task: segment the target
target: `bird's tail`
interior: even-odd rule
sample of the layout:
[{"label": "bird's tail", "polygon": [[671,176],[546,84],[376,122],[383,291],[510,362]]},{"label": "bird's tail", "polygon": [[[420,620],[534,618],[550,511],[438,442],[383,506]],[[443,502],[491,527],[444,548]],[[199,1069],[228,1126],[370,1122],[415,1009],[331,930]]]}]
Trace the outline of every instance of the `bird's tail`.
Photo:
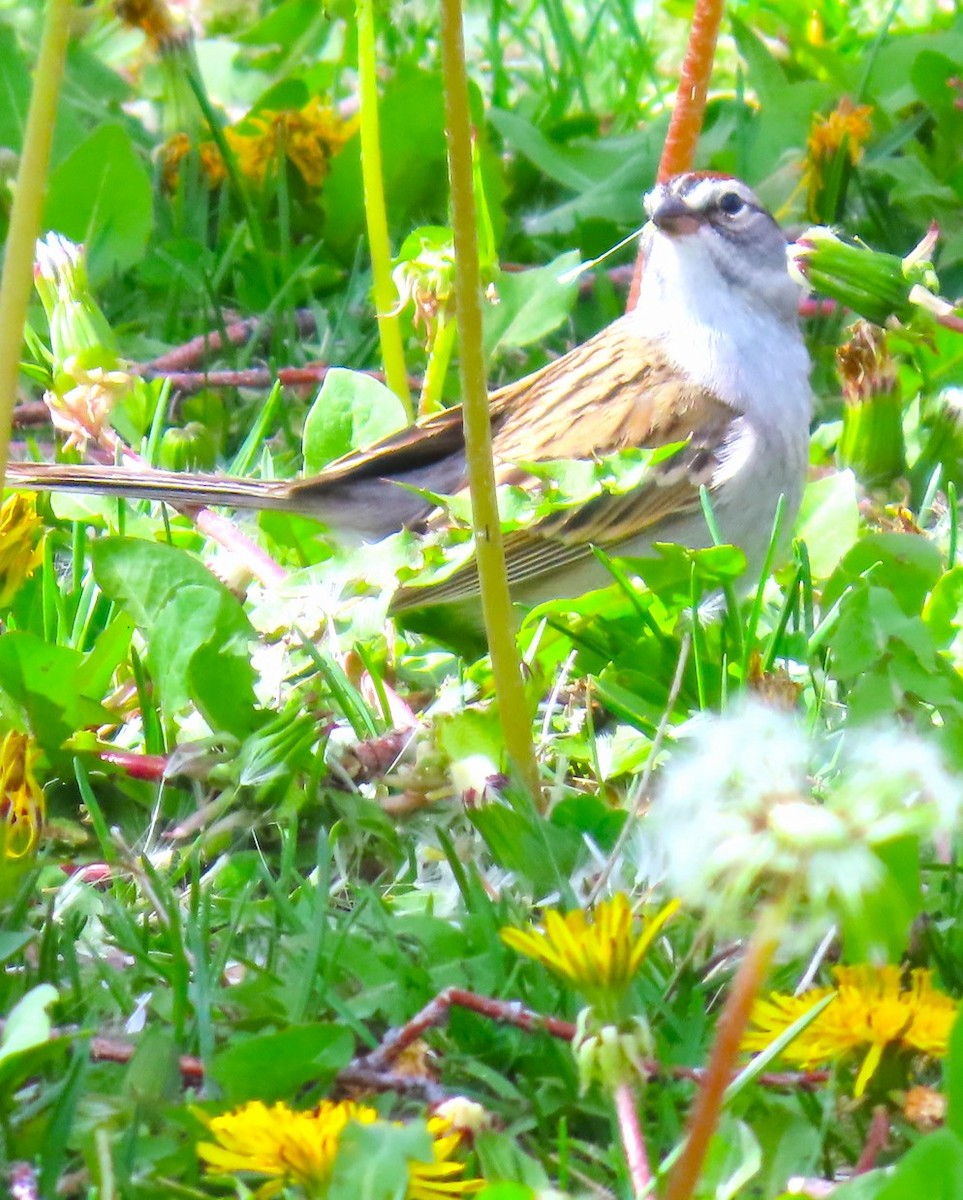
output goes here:
[{"label": "bird's tail", "polygon": [[292,499],[291,482],[162,471],[148,468],[129,468],[125,466],[7,463],[5,487],[37,491],[70,491],[121,496],[134,499],[147,499],[187,506],[209,506],[220,505],[232,508],[298,510],[298,502]]}]

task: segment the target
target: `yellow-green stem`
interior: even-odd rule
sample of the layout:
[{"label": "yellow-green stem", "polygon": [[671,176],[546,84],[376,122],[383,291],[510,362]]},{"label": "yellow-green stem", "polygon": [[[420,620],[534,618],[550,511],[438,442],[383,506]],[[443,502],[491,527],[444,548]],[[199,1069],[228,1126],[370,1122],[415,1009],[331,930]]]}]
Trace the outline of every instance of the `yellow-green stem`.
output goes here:
[{"label": "yellow-green stem", "polygon": [[365,211],[372,268],[374,297],[386,383],[412,412],[399,316],[395,311],[398,306],[398,297],[391,275],[391,254],[383,182],[379,121],[375,26],[373,0],[357,0],[358,55],[361,157]]},{"label": "yellow-green stem", "polygon": [[33,266],[36,242],[41,230],[42,212],[51,144],[70,25],[71,0],[48,0],[8,231],[0,288],[0,479],[5,472],[27,308],[33,283]]},{"label": "yellow-green stem", "polygon": [[418,416],[422,417],[438,411],[443,407],[442,400],[443,390],[457,330],[457,323],[443,315],[439,315],[432,340],[419,403]]},{"label": "yellow-green stem", "polygon": [[483,613],[491,657],[499,712],[508,756],[537,801],[541,793],[531,733],[532,722],[525,695],[514,633],[514,617],[508,589],[491,446],[491,431],[482,336],[482,306],[472,165],[471,128],[460,0],[441,0],[442,59],[455,257],[455,297],[460,349],[460,361],[467,464]]}]

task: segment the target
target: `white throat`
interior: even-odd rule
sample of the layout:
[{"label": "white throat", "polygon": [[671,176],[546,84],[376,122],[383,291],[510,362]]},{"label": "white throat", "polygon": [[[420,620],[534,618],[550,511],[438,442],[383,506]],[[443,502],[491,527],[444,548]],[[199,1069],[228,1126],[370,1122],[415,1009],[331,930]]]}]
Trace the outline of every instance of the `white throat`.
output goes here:
[{"label": "white throat", "polygon": [[630,316],[643,336],[657,340],[671,361],[696,382],[762,425],[785,420],[795,425],[808,424],[811,406],[808,354],[799,329],[795,311],[799,292],[789,276],[760,278],[760,288],[750,296],[746,288],[725,278],[703,243],[704,234],[672,238],[656,231],[652,232],[637,305]]}]

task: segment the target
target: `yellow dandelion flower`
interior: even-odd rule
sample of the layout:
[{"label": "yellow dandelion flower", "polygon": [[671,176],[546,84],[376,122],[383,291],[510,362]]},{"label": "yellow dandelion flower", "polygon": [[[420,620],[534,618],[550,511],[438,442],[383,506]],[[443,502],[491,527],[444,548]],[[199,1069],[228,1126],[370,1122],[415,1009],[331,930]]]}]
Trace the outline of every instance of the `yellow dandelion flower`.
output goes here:
[{"label": "yellow dandelion flower", "polygon": [[26,735],[11,729],[0,743],[0,859],[12,864],[29,859],[36,853],[45,819],[45,802],[44,795],[33,773],[33,765],[37,756],[37,750]]},{"label": "yellow dandelion flower", "polygon": [[807,143],[807,152],[810,160],[823,161],[834,156],[837,152],[845,147],[852,164],[856,164],[862,155],[864,146],[872,132],[872,118],[873,107],[869,105],[856,105],[847,97],[843,97],[835,109],[827,116],[818,113],[814,116]]},{"label": "yellow dandelion flower", "polygon": [[229,127],[224,130],[224,136],[234,156],[239,172],[248,179],[258,184],[263,183],[270,165],[276,161],[277,153],[276,142],[274,138],[261,132],[247,133],[233,127]]},{"label": "yellow dandelion flower", "polygon": [[860,966],[834,968],[834,987],[810,990],[798,996],[777,993],[757,1001],[752,1014],[752,1026],[742,1044],[745,1051],[759,1052],[820,1001],[831,995],[836,998],[783,1050],[783,1058],[805,1070],[832,1063],[851,1051],[864,1051],[853,1094],[861,1097],[888,1046],[902,1051],[942,1058],[947,1052],[949,1035],[957,1014],[958,1002],[932,988],[932,971],[920,969],[912,971],[907,978],[898,966]]},{"label": "yellow dandelion flower", "polygon": [[462,1141],[462,1133],[454,1128],[451,1119],[441,1116],[432,1116],[427,1123],[428,1131],[432,1138],[432,1159],[431,1163],[409,1160],[408,1165],[409,1176],[407,1194],[407,1200],[444,1200],[473,1194],[483,1186],[483,1180],[474,1178],[463,1179],[464,1164],[452,1158]]},{"label": "yellow dandelion flower", "polygon": [[810,211],[814,212],[823,183],[824,167],[844,150],[851,164],[855,165],[862,156],[865,144],[871,135],[873,106],[855,104],[847,97],[843,97],[835,109],[827,116],[820,114],[814,116],[807,141],[806,158],[803,175],[808,194]]},{"label": "yellow dandelion flower", "polygon": [[[300,1186],[311,1196],[323,1196],[331,1175],[344,1129],[351,1121],[369,1126],[379,1120],[376,1109],[349,1101],[336,1102],[324,1101],[311,1111],[294,1111],[281,1102],[270,1107],[254,1100],[230,1112],[205,1120],[213,1140],[198,1143],[197,1151],[208,1174],[221,1176],[244,1172],[269,1177],[257,1194],[262,1198],[276,1194],[287,1184]],[[432,1162],[409,1161],[408,1200],[446,1200],[475,1192],[483,1181],[463,1178],[464,1164],[451,1158],[462,1138],[451,1130],[451,1123],[443,1118],[432,1118],[427,1125],[432,1138]]]},{"label": "yellow dandelion flower", "polygon": [[539,962],[583,992],[590,994],[623,992],[639,968],[653,940],[678,907],[678,901],[672,901],[653,917],[644,921],[641,932],[635,933],[633,914],[626,895],[618,893],[612,899],[598,904],[590,916],[583,910],[575,910],[564,915],[554,911],[547,912],[543,928],[518,929],[510,927],[501,930],[501,939],[511,948]]},{"label": "yellow dandelion flower", "polygon": [[201,143],[198,150],[202,172],[211,188],[215,188],[221,185],[227,177],[227,173],[223,158],[217,145],[212,140]]},{"label": "yellow dandelion flower", "polygon": [[42,522],[37,515],[34,498],[20,493],[13,493],[0,507],[0,607],[8,606],[22,585],[40,563],[42,556],[39,544]]},{"label": "yellow dandelion flower", "polygon": [[269,1107],[259,1101],[252,1101],[235,1110],[210,1119],[207,1126],[215,1141],[199,1143],[197,1149],[208,1173],[219,1175],[247,1172],[271,1177],[281,1185],[292,1182],[309,1189],[318,1189],[327,1183],[335,1160],[341,1134],[350,1120],[369,1125],[378,1118],[375,1109],[348,1101],[337,1103],[324,1101],[311,1111],[294,1111],[281,1102]]},{"label": "yellow dandelion flower", "polygon": [[300,110],[277,114],[274,120],[280,144],[287,158],[299,172],[307,185],[312,188],[319,188],[328,174],[330,159],[339,152],[356,128],[356,121],[345,122],[332,109],[322,106],[319,98],[315,97]]},{"label": "yellow dandelion flower", "polygon": [[[224,130],[224,135],[236,159],[239,172],[259,186],[282,159],[289,161],[311,189],[320,187],[327,175],[331,158],[339,152],[358,126],[356,120],[343,121],[334,110],[323,105],[317,96],[301,108],[277,111],[262,110],[248,115],[239,123]],[[226,176],[219,152],[212,142],[200,147],[202,165],[212,186],[216,186]]]},{"label": "yellow dandelion flower", "polygon": [[190,150],[190,140],[186,132],[178,132],[167,139],[159,148],[156,154],[157,161],[160,167],[161,185],[164,190],[170,192],[176,191],[180,181],[180,164],[187,156]]}]

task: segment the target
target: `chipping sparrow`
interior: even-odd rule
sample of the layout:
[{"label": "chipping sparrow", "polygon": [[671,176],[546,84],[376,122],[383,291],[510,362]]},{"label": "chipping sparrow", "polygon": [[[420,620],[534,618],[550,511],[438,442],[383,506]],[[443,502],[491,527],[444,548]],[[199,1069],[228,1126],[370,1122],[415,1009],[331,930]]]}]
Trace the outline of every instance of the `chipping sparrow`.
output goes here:
[{"label": "chipping sparrow", "polygon": [[[711,544],[698,493],[706,485],[722,535],[745,550],[751,565],[758,566],[769,541],[778,498],[784,494],[788,522],[796,516],[804,481],[811,401],[808,356],[797,323],[798,286],[788,274],[785,237],[747,185],[729,177],[691,172],[656,186],[644,201],[649,221],[643,233],[645,265],[637,307],[585,343],[533,374],[497,391],[490,398],[498,482],[532,482],[520,463],[598,457],[622,449],[686,442],[682,450],[652,469],[641,486],[623,495],[604,493],[582,506],[553,513],[538,524],[506,535],[506,556],[513,597],[528,603],[582,592],[610,581],[590,549],[595,544],[617,554],[643,556],[655,542],[677,542],[694,548]],[[436,414],[360,452],[350,454],[312,478],[290,481],[257,481],[96,466],[9,464],[7,486],[114,493],[181,503],[297,511],[375,541],[404,526],[427,531],[445,526],[446,514],[394,480],[439,493],[456,493],[466,488],[464,437],[459,407]],[[440,584],[402,591],[395,609],[470,600],[478,595],[477,573],[471,561]]]}]

